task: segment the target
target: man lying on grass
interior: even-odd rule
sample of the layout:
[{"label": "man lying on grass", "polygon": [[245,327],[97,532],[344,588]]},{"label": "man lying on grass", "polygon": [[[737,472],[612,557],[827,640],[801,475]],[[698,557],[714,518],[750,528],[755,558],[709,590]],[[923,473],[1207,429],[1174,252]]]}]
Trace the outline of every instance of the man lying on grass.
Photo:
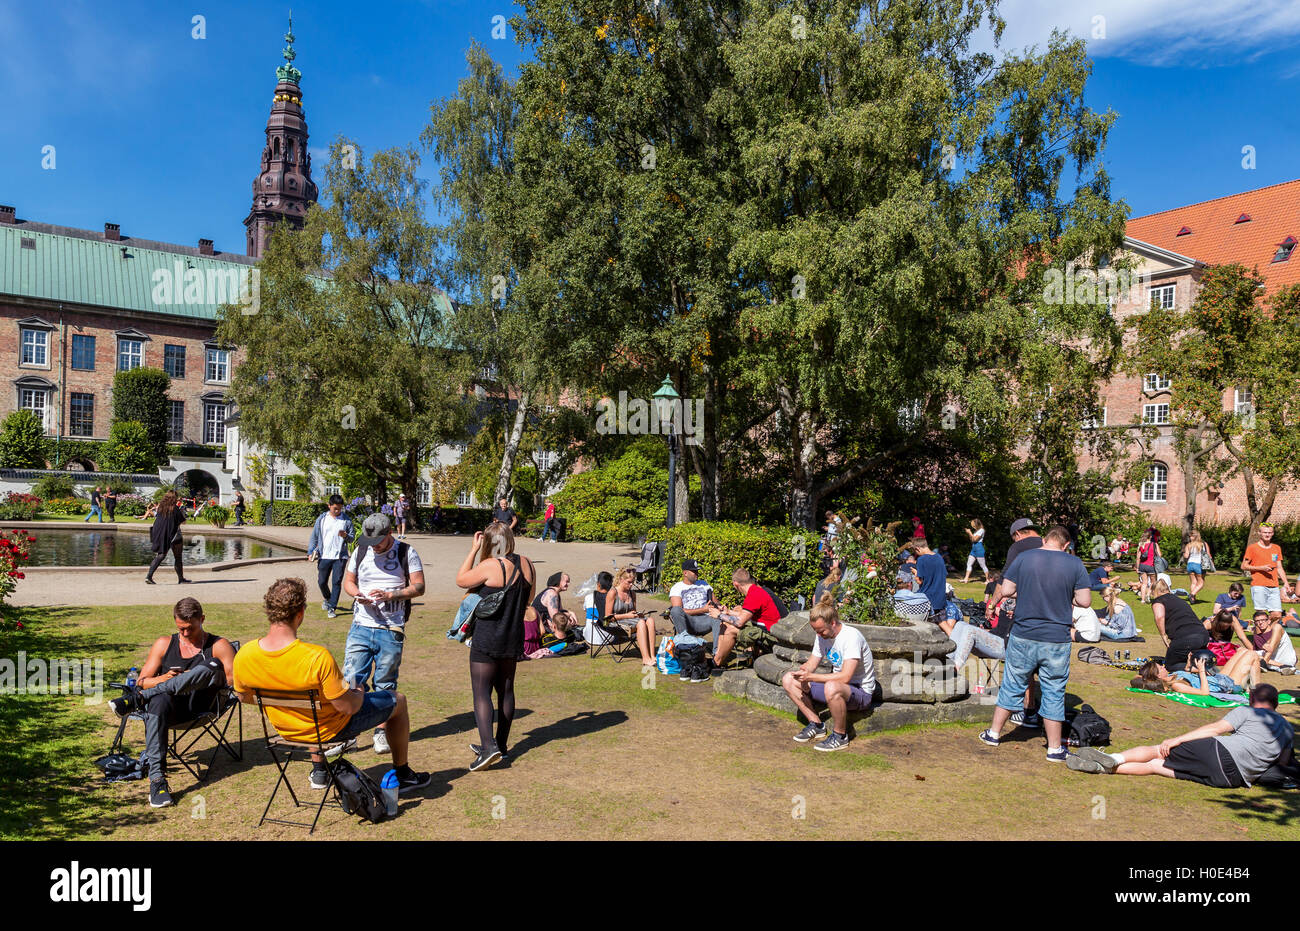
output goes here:
[{"label": "man lying on grass", "polygon": [[[307,599],[305,582],[297,578],[278,578],[263,597],[270,628],[263,638],[243,646],[235,656],[233,667],[234,688],[242,702],[256,702],[252,690],[289,691],[317,690],[319,706],[316,720],[311,710],[266,706],[267,718],[280,736],[291,741],[315,743],[318,732],[322,742],[353,742],[360,733],[385,724],[401,793],[429,785],[430,774],[413,772],[407,764],[409,718],[405,696],[392,688],[366,692],[360,687],[365,677],[360,675],[357,683],[346,683],[333,656],[326,647],[301,641],[296,635],[304,620]],[[326,761],[315,753],[309,785],[314,789],[326,789],[330,785]]]},{"label": "man lying on grass", "polygon": [[[858,629],[841,624],[833,593],[826,592],[810,612],[810,623],[816,635],[810,659],[797,669],[784,673],[782,686],[809,724],[792,739],[799,743],[825,736],[814,748],[820,751],[842,750],[848,746],[847,717],[849,711],[865,711],[870,707],[875,683],[873,656],[865,639]],[[833,731],[828,735],[812,702],[828,705],[831,713]],[[816,672],[823,658],[832,666],[829,674]]]},{"label": "man lying on grass", "polygon": [[1251,786],[1259,776],[1275,764],[1288,764],[1292,755],[1293,733],[1291,724],[1277,712],[1278,690],[1271,684],[1259,684],[1250,693],[1250,707],[1234,708],[1223,718],[1155,746],[1143,746],[1115,754],[1106,753],[1096,748],[1084,747],[1066,761],[1070,769],[1081,772],[1132,775],[1155,775],[1194,781],[1217,788],[1238,788]]}]

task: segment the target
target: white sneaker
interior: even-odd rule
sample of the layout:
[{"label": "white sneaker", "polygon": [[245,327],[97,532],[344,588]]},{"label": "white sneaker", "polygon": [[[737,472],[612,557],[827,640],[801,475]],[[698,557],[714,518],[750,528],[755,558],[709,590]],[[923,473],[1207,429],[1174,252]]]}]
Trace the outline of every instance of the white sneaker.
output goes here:
[{"label": "white sneaker", "polygon": [[386,754],[390,752],[385,730],[381,728],[376,728],[374,732],[374,751],[379,754]]}]

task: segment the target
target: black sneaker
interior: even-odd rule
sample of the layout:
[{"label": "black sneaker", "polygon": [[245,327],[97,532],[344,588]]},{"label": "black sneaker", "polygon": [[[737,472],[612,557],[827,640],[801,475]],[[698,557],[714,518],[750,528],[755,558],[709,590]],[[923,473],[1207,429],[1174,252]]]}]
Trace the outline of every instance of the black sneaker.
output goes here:
[{"label": "black sneaker", "polygon": [[[500,750],[500,755],[499,762],[505,764],[510,761],[510,756],[507,750]],[[481,755],[481,746],[475,743],[470,743],[469,747],[473,753],[477,756]]]},{"label": "black sneaker", "polygon": [[502,758],[499,749],[493,748],[487,751],[480,750],[475,759],[468,768],[472,772],[487,768]]},{"label": "black sneaker", "polygon": [[826,727],[821,721],[814,723],[810,723],[793,737],[794,741],[802,743],[821,738],[826,737]]},{"label": "black sneaker", "polygon": [[831,752],[845,749],[849,746],[850,740],[847,734],[843,735],[838,734],[832,731],[825,739],[814,745],[814,749],[820,751]]},{"label": "black sneaker", "polygon": [[173,805],[173,800],[169,792],[169,788],[165,780],[150,783],[150,805],[154,808],[161,808]]},{"label": "black sneaker", "polygon": [[431,774],[426,772],[414,772],[408,768],[405,775],[398,775],[398,789],[399,795],[426,787],[431,783]]},{"label": "black sneaker", "polygon": [[314,767],[311,772],[309,780],[309,784],[312,789],[321,790],[328,788],[330,781],[328,770],[323,767],[319,768]]}]

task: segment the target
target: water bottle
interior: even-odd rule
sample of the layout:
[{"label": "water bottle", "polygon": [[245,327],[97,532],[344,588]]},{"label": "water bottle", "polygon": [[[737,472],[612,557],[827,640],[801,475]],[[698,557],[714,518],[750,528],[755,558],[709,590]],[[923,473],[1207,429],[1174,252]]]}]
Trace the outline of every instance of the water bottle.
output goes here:
[{"label": "water bottle", "polygon": [[386,772],[381,781],[381,788],[388,817],[395,817],[398,811],[399,783],[395,768]]},{"label": "water bottle", "polygon": [[132,666],[127,674],[126,685],[130,688],[134,688],[136,684],[139,671],[137,666]]}]

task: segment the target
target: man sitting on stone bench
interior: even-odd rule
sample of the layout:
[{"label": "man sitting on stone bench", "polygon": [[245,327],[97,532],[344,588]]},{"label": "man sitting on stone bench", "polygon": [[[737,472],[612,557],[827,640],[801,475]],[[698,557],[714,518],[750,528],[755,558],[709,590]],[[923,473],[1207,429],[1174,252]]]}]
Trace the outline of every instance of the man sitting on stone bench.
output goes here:
[{"label": "man sitting on stone bench", "polygon": [[[797,669],[784,673],[782,687],[809,723],[792,739],[801,743],[825,736],[814,746],[816,750],[830,752],[848,747],[848,712],[865,711],[870,707],[875,684],[874,663],[870,648],[860,631],[841,622],[833,596],[828,593],[810,611],[810,624],[816,636],[809,660]],[[813,702],[829,706],[833,731],[828,735]],[[831,673],[816,672],[823,658],[831,665]]]},{"label": "man sitting on stone bench", "polygon": [[763,640],[763,633],[770,631],[780,618],[780,612],[771,595],[753,580],[749,572],[743,568],[735,570],[732,577],[733,585],[743,598],[740,608],[737,612],[726,612],[716,607],[710,607],[707,613],[721,621],[722,627],[715,644],[714,664],[718,667],[724,666],[734,648],[738,647],[742,650],[751,650]]},{"label": "man sitting on stone bench", "polygon": [[718,644],[722,622],[721,615],[710,615],[710,607],[719,607],[710,584],[699,579],[699,567],[695,560],[687,559],[682,562],[682,579],[670,588],[670,617],[676,634],[687,632],[701,637],[707,633],[712,633],[714,646]]}]

